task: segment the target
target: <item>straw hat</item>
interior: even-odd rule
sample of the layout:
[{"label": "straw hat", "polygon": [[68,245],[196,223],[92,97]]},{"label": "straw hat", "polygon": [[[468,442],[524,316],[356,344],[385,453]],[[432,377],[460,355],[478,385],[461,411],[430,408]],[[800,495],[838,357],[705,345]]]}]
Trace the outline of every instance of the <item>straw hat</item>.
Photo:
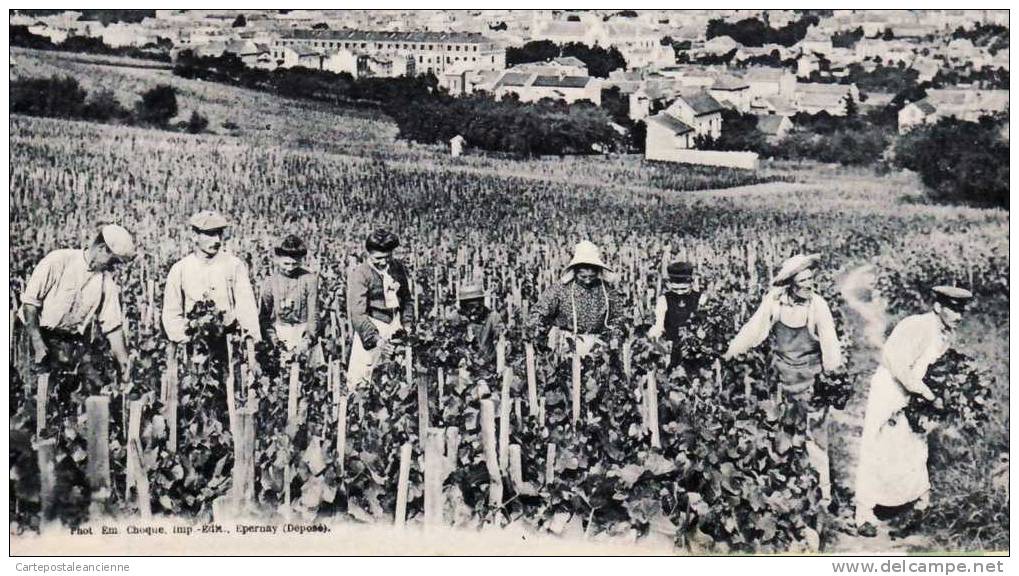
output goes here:
[{"label": "straw hat", "polygon": [[772,285],[777,286],[783,285],[789,282],[799,273],[814,266],[819,260],[821,256],[818,252],[806,255],[796,255],[789,258],[783,262],[778,273],[774,277],[772,281]]},{"label": "straw hat", "polygon": [[600,250],[596,245],[589,241],[584,240],[576,244],[573,258],[567,266],[567,270],[571,269],[575,266],[580,265],[587,265],[599,267],[607,271],[612,271],[602,260]]}]

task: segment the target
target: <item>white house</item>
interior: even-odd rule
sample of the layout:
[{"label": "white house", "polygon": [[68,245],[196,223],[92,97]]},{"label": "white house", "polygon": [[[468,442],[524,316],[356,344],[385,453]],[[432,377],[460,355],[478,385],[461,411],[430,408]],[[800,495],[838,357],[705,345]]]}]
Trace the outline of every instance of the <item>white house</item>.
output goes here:
[{"label": "white house", "polygon": [[758,66],[748,68],[742,77],[749,85],[750,98],[754,99],[776,95],[784,95],[790,98],[796,90],[797,82],[796,76],[787,70],[776,68]]},{"label": "white house", "polygon": [[745,80],[729,74],[725,74],[718,77],[711,86],[708,93],[717,100],[720,104],[736,110],[743,113],[749,112],[751,103],[749,85]]},{"label": "white house", "polygon": [[323,57],[320,53],[314,50],[298,45],[299,46],[274,47],[272,51],[277,60],[278,65],[283,68],[302,67],[313,69],[321,69]]},{"label": "white house", "polygon": [[929,89],[925,98],[919,101],[908,104],[899,112],[898,121],[900,134],[918,125],[934,123],[945,117],[955,117],[961,120],[973,122],[978,121],[980,117],[995,113],[1005,112],[1009,111],[1009,90],[941,89]]},{"label": "white house", "polygon": [[693,128],[679,119],[665,111],[647,118],[645,145],[646,153],[649,158],[665,157],[669,151],[680,149],[694,149],[694,139],[696,134]]},{"label": "white house", "polygon": [[494,93],[497,98],[501,98],[510,93],[515,94],[521,102],[532,102],[547,98],[573,103],[582,100],[587,100],[597,105],[601,106],[601,91],[602,83],[599,79],[587,76],[562,76],[544,75],[507,71],[495,82]]},{"label": "white house", "polygon": [[336,73],[346,73],[358,78],[360,55],[350,50],[337,50],[326,55],[322,61],[322,69]]},{"label": "white house", "polygon": [[722,120],[721,113],[724,107],[707,92],[702,90],[683,90],[672,104],[665,109],[665,113],[680,120],[685,124],[691,126],[697,136],[709,136],[716,139],[720,136],[722,128]]},{"label": "white house", "polygon": [[757,130],[764,134],[768,141],[774,143],[780,141],[785,138],[789,131],[793,128],[793,124],[789,117],[778,115],[763,115],[758,117]]},{"label": "white house", "polygon": [[511,67],[511,71],[550,75],[588,76],[588,67],[584,62],[574,57],[559,57],[546,62],[534,62],[524,63]]},{"label": "white house", "polygon": [[841,116],[846,114],[847,101],[851,100],[859,105],[860,100],[859,91],[855,84],[797,83],[795,93],[793,97],[793,103],[797,110],[809,114],[816,114],[824,111],[833,116]]}]

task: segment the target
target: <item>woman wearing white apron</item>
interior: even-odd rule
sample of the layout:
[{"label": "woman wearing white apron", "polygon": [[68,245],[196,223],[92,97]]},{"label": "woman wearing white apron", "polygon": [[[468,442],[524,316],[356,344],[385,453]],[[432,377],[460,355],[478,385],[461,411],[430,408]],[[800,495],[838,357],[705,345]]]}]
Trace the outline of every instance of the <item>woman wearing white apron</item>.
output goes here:
[{"label": "woman wearing white apron", "polygon": [[935,301],[932,312],[906,317],[895,328],[884,345],[880,364],[871,381],[864,422],[856,480],[856,521],[860,535],[875,536],[878,521],[874,513],[875,505],[894,507],[917,501],[918,507],[925,508],[929,502],[930,486],[927,467],[928,448],[926,435],[914,432],[905,418],[903,410],[914,393],[933,401],[934,394],[923,381],[929,366],[938,360],[949,348],[954,328],[958,325],[965,303],[973,296],[970,292],[956,287],[938,286],[933,289]]},{"label": "woman wearing white apron", "polygon": [[723,358],[729,360],[770,339],[772,356],[771,365],[778,375],[785,401],[800,403],[807,408],[807,453],[811,464],[818,472],[822,497],[826,502],[831,500],[830,464],[828,454],[827,408],[815,411],[810,405],[815,377],[823,371],[834,371],[842,365],[841,347],[829,307],[825,300],[814,292],[814,267],[820,255],[795,255],[786,260],[772,281],[774,288],[766,294],[757,310],[731,342]]},{"label": "woman wearing white apron", "polygon": [[405,334],[409,329],[413,320],[413,307],[407,272],[402,263],[392,257],[393,252],[399,244],[397,237],[388,231],[379,229],[371,233],[366,240],[366,258],[350,272],[347,285],[347,312],[354,331],[353,341],[347,373],[348,390],[352,391],[371,379],[373,370],[383,351],[393,338]]}]

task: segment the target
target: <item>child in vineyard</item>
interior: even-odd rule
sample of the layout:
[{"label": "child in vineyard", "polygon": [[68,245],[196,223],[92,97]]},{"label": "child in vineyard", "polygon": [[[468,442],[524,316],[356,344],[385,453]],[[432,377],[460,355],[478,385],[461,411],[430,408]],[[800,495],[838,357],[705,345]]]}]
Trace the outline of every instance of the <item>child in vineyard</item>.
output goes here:
[{"label": "child in vineyard", "polygon": [[934,394],[923,380],[929,366],[937,361],[950,347],[954,330],[961,320],[963,311],[972,294],[964,289],[948,286],[938,286],[932,289],[935,302],[931,312],[906,317],[893,329],[882,350],[881,362],[871,381],[864,421],[856,479],[856,521],[859,533],[865,536],[876,536],[878,521],[873,509],[877,505],[893,507],[916,501],[917,509],[925,509],[929,504],[930,486],[927,467],[928,446],[926,436],[912,430],[903,412],[912,394],[934,401]]},{"label": "child in vineyard", "polygon": [[821,255],[794,255],[785,261],[772,281],[773,288],[766,294],[757,310],[730,343],[722,359],[729,360],[771,339],[771,366],[778,375],[782,392],[789,401],[801,403],[808,410],[807,429],[807,451],[812,465],[819,474],[823,501],[831,501],[830,465],[827,451],[828,447],[827,409],[813,410],[810,406],[815,377],[823,371],[836,371],[842,364],[841,345],[836,332],[833,318],[827,302],[814,292],[814,268]]},{"label": "child in vineyard", "polygon": [[347,374],[348,390],[353,390],[367,380],[371,379],[374,367],[391,341],[400,338],[409,332],[413,321],[413,307],[407,270],[401,262],[393,258],[393,252],[399,245],[398,237],[386,230],[381,229],[371,232],[365,242],[368,257],[350,272],[347,285],[347,313],[354,330],[353,340]]},{"label": "child in vineyard", "polygon": [[682,332],[688,329],[692,316],[696,313],[700,303],[701,294],[693,289],[693,266],[686,262],[674,262],[667,267],[666,291],[658,297],[655,309],[655,322],[647,335],[652,338],[663,338],[672,344],[669,367],[674,367],[678,364],[680,348],[678,344]]},{"label": "child in vineyard", "polygon": [[282,345],[287,351],[296,352],[307,350],[314,344],[317,336],[318,314],[318,275],[306,269],[302,263],[307,254],[305,243],[297,236],[289,235],[275,249],[278,271],[269,278],[261,292],[259,317],[265,338],[275,346]]},{"label": "child in vineyard", "polygon": [[458,295],[459,307],[457,311],[451,312],[448,319],[455,326],[462,330],[464,340],[476,355],[485,363],[494,364],[496,356],[496,344],[504,329],[503,322],[499,314],[485,307],[485,293],[482,284],[473,282],[461,286]]},{"label": "child in vineyard", "polygon": [[535,339],[540,342],[548,331],[548,348],[562,352],[574,348],[582,356],[589,354],[595,345],[606,338],[610,346],[616,346],[621,338],[620,313],[620,302],[618,294],[608,283],[614,278],[611,270],[602,260],[599,247],[588,241],[582,241],[576,245],[574,255],[559,283],[552,286],[543,294],[533,312]]},{"label": "child in vineyard", "polygon": [[91,244],[84,249],[60,249],[48,253],[34,269],[22,295],[21,315],[34,351],[33,358],[36,367],[55,376],[52,385],[62,403],[66,403],[74,391],[79,389],[85,395],[98,393],[103,379],[94,365],[91,351],[95,337],[100,333],[108,340],[111,354],[118,366],[121,378],[126,386],[130,377],[130,363],[123,330],[123,318],[118,287],[110,273],[120,264],[130,261],[135,255],[134,241],[130,233],[120,225],[108,224],[99,228]]}]

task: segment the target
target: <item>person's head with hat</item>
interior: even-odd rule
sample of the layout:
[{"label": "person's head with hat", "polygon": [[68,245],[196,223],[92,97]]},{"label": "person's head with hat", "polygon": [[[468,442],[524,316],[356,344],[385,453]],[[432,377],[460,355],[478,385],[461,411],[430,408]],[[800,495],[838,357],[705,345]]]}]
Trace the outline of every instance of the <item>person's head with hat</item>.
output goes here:
[{"label": "person's head with hat", "polygon": [[132,235],[124,228],[116,224],[104,224],[99,227],[91,245],[88,250],[88,256],[89,268],[94,271],[108,271],[120,264],[132,260],[136,253]]},{"label": "person's head with hat", "polygon": [[814,253],[805,255],[799,254],[791,257],[784,261],[779,270],[772,280],[772,285],[778,287],[784,287],[789,295],[795,300],[804,301],[809,300],[813,294],[815,285],[814,272],[817,263],[820,259],[820,254]]},{"label": "person's head with hat", "polygon": [[230,223],[218,212],[211,210],[202,210],[191,217],[189,222],[196,247],[196,253],[207,258],[211,258],[217,255],[222,247],[225,231]]},{"label": "person's head with hat", "polygon": [[301,272],[304,259],[307,254],[307,249],[303,240],[297,236],[292,234],[285,237],[274,249],[276,256],[277,264],[283,274],[287,276],[297,276]]},{"label": "person's head with hat", "polygon": [[600,249],[594,243],[585,240],[576,244],[573,257],[567,267],[563,279],[564,284],[574,280],[582,286],[587,287],[595,286],[606,274],[610,274],[611,270],[602,259]]},{"label": "person's head with hat", "polygon": [[668,265],[666,271],[666,287],[668,291],[681,295],[689,293],[692,289],[694,269],[692,263],[681,261],[677,261]]},{"label": "person's head with hat", "polygon": [[366,239],[365,246],[369,261],[373,266],[381,270],[388,269],[394,251],[399,245],[399,240],[396,235],[385,229],[380,228],[371,232]]},{"label": "person's head with hat", "polygon": [[459,286],[458,302],[461,314],[472,322],[478,322],[484,320],[487,311],[485,305],[485,292],[483,286],[480,282],[468,282]]},{"label": "person's head with hat", "polygon": [[933,309],[946,327],[953,330],[961,321],[963,312],[974,295],[968,290],[954,286],[940,285],[932,288],[934,299]]}]

